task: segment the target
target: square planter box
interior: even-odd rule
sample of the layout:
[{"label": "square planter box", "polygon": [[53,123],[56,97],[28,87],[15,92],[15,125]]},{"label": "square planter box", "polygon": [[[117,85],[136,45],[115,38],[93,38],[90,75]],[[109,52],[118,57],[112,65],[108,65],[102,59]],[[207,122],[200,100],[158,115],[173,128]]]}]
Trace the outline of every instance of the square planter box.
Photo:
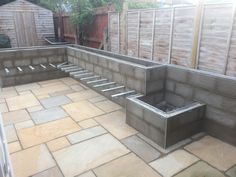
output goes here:
[{"label": "square planter box", "polygon": [[131,126],[139,131],[147,137],[151,139],[163,148],[167,148],[179,142],[180,141],[190,137],[193,135],[202,131],[202,121],[204,116],[205,110],[205,105],[194,101],[188,103],[180,106],[178,106],[168,103],[172,100],[164,100],[162,94],[157,95],[147,96],[131,97],[127,99],[126,108],[126,122]]}]

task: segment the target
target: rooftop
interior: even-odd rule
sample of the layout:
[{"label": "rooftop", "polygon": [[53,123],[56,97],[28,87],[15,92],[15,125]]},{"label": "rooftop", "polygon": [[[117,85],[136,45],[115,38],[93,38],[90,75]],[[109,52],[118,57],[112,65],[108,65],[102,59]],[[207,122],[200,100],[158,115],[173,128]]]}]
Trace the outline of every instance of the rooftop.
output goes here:
[{"label": "rooftop", "polygon": [[0,110],[2,113],[13,169],[16,177],[122,177],[169,177],[173,176],[178,177],[202,176],[213,177],[235,177],[236,173],[236,147],[232,146],[204,133],[201,133],[182,141],[167,149],[163,149],[153,142],[125,123],[125,109],[85,86],[78,81],[68,77],[64,78],[32,83],[13,87],[2,88],[0,94]]}]

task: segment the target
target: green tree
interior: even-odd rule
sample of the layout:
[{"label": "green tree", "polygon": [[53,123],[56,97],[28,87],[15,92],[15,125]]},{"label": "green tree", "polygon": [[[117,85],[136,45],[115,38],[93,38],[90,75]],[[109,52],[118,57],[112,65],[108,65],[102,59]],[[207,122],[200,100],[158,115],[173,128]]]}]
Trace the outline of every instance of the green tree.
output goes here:
[{"label": "green tree", "polygon": [[95,12],[95,8],[102,6],[104,6],[110,4],[114,4],[117,10],[120,11],[122,8],[122,0],[68,0],[68,3],[71,4],[72,10],[72,12],[71,19],[74,25],[78,25],[81,27],[82,27],[87,24],[92,22],[93,17]]},{"label": "green tree", "polygon": [[[122,0],[68,0],[67,3],[71,5],[71,8],[72,10],[70,18],[72,23],[75,27],[76,29],[77,37],[82,37],[86,32],[84,29],[85,26],[92,23],[93,22],[93,18],[95,14],[95,8],[109,4],[114,4],[117,10],[120,10],[122,6]],[[79,41],[78,38],[77,41]]]},{"label": "green tree", "polygon": [[62,13],[63,9],[62,7],[63,5],[66,1],[64,0],[30,0],[33,1],[38,1],[38,5],[39,4],[51,10],[56,13]]}]

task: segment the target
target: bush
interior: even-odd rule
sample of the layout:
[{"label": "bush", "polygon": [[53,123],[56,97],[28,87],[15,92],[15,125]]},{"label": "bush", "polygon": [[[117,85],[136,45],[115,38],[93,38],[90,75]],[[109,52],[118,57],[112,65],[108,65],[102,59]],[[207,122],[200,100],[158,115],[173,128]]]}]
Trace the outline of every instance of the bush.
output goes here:
[{"label": "bush", "polygon": [[11,48],[10,38],[6,35],[4,34],[0,34],[0,48]]}]

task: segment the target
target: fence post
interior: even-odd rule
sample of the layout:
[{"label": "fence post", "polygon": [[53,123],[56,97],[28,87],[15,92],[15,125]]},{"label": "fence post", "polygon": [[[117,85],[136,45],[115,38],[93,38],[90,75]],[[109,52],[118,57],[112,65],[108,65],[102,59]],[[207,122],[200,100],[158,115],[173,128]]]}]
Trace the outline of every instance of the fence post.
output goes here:
[{"label": "fence post", "polygon": [[168,60],[169,65],[171,62],[171,56],[172,48],[173,36],[174,22],[175,11],[175,7],[172,8],[171,19],[171,23],[170,32],[169,45]]},{"label": "fence post", "polygon": [[151,56],[151,60],[154,60],[154,44],[155,40],[154,42],[155,36],[155,28],[156,14],[156,10],[154,10],[153,13],[153,22],[152,37],[152,43]]},{"label": "fence post", "polygon": [[128,26],[127,21],[127,16],[128,6],[128,2],[124,1],[123,5],[123,9],[120,16],[121,16],[121,27],[120,25],[121,29],[120,28],[121,32],[121,52],[122,54],[126,54],[127,56],[127,24]]},{"label": "fence post", "polygon": [[117,13],[118,19],[118,55],[120,52],[120,13],[119,12]]},{"label": "fence post", "polygon": [[227,46],[226,51],[225,62],[226,60],[224,68],[223,72],[225,76],[227,72],[227,70],[229,59],[229,54],[231,42],[232,33],[234,22],[235,13],[236,9],[236,5],[235,3],[233,4],[231,22],[230,26],[231,24],[229,31],[229,33],[227,41]]},{"label": "fence post", "polygon": [[107,31],[108,35],[108,51],[111,51],[111,47],[110,36],[110,12],[108,12],[108,33]]},{"label": "fence post", "polygon": [[196,12],[197,11],[195,16],[194,33],[192,49],[191,58],[191,68],[196,68],[197,62],[197,57],[199,57],[198,52],[199,52],[198,48],[200,41],[202,25],[202,17],[204,4],[203,0],[200,0],[196,8]]},{"label": "fence post", "polygon": [[141,13],[142,12],[138,11],[138,32],[137,36],[138,34],[137,39],[137,51],[138,49],[137,53],[138,51],[137,57],[139,57],[140,53],[140,25]]},{"label": "fence post", "polygon": [[129,45],[128,32],[128,26],[129,28],[128,23],[129,25],[128,20],[128,11],[126,11],[126,55],[128,55],[128,50],[129,48],[128,43]]}]

